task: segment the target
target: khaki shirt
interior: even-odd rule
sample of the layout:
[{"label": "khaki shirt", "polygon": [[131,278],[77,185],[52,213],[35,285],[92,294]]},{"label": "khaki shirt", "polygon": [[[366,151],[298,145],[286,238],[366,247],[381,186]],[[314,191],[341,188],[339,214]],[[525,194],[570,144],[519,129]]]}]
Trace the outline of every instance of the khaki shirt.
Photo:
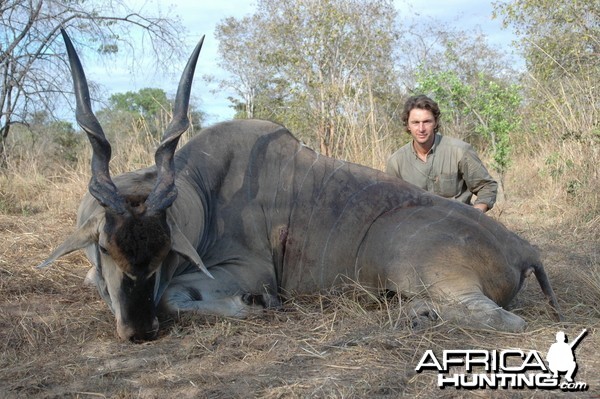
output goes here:
[{"label": "khaki shirt", "polygon": [[419,159],[414,149],[412,141],[399,149],[388,159],[386,172],[428,191],[447,198],[452,198],[470,205],[473,194],[477,196],[475,204],[484,203],[491,209],[495,203],[498,184],[490,175],[471,145],[457,139],[436,134],[434,144],[425,162]]}]

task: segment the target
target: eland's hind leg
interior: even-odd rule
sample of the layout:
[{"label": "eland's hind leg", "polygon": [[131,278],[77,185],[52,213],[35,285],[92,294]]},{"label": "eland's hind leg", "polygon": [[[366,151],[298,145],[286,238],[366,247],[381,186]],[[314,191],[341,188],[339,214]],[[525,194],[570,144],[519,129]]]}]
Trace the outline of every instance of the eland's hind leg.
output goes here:
[{"label": "eland's hind leg", "polygon": [[455,301],[440,306],[440,318],[458,323],[461,325],[477,329],[489,329],[508,332],[521,332],[525,330],[526,322],[520,317],[504,309],[480,292],[461,296]]}]

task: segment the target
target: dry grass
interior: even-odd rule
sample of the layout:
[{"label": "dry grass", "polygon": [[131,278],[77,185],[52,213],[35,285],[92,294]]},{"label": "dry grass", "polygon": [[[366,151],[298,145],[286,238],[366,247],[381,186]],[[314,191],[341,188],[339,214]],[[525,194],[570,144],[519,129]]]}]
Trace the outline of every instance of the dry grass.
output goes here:
[{"label": "dry grass", "polygon": [[[560,397],[560,392],[538,390],[472,391],[436,388],[436,373],[415,373],[414,368],[427,348],[439,353],[444,349],[508,349],[539,350],[544,356],[559,330],[564,330],[571,339],[586,327],[590,332],[576,351],[579,368],[577,380],[586,382],[591,388],[580,397],[600,396],[600,335],[600,254],[598,246],[598,209],[588,209],[582,214],[561,190],[562,181],[546,177],[541,171],[545,164],[542,157],[537,163],[527,160],[506,178],[510,201],[502,203],[491,214],[539,246],[567,321],[556,324],[536,282],[531,278],[512,305],[514,311],[530,323],[524,334],[473,331],[442,321],[422,330],[412,330],[402,302],[370,297],[357,288],[344,293],[297,298],[286,304],[285,311],[270,312],[247,320],[187,316],[179,320],[164,323],[159,340],[139,345],[119,342],[116,338],[113,317],[95,292],[81,285],[89,264],[80,252],[58,260],[53,268],[42,272],[34,268],[72,229],[78,202],[87,188],[87,161],[83,159],[80,166],[48,173],[29,165],[28,174],[18,170],[0,176],[0,309],[0,397],[5,398],[239,398],[305,398],[482,397]],[[116,154],[116,169],[151,162],[127,146],[127,154]],[[581,193],[597,191],[583,187]],[[595,203],[597,195],[585,204]]]}]

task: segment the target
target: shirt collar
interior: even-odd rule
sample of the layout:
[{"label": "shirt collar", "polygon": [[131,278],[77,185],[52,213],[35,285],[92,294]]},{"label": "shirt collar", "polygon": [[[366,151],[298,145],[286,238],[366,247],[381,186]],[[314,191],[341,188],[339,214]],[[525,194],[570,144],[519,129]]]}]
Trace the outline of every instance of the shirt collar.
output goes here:
[{"label": "shirt collar", "polygon": [[[441,134],[435,132],[434,137],[434,142],[432,147],[427,155],[431,155],[435,153],[440,142],[442,138]],[[411,143],[410,148],[413,154],[418,158],[418,156],[414,147],[414,139]]]}]

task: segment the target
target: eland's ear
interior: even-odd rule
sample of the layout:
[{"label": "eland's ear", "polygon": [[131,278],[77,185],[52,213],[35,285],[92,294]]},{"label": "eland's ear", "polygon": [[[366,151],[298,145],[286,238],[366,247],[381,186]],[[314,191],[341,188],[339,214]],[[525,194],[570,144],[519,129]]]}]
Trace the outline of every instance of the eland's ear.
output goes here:
[{"label": "eland's ear", "polygon": [[84,248],[93,243],[97,243],[99,236],[99,227],[104,215],[102,211],[91,216],[86,221],[57,248],[54,251],[45,261],[36,267],[40,269],[48,267],[58,258],[77,250]]},{"label": "eland's ear", "polygon": [[168,222],[171,232],[171,250],[175,252],[194,264],[205,274],[212,279],[215,279],[208,270],[201,259],[196,250],[186,237],[172,218],[168,218]]}]

